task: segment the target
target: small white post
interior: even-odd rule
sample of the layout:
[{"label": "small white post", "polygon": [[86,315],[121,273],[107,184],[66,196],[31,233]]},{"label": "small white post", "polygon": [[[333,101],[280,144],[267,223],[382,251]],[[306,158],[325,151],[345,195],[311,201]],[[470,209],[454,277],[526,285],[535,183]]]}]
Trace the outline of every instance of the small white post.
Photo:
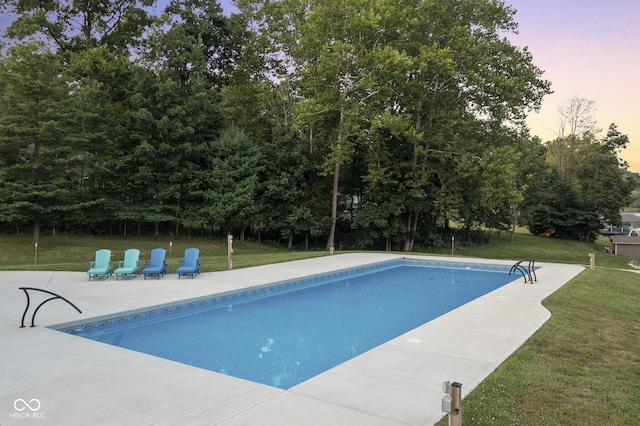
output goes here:
[{"label": "small white post", "polygon": [[169,246],[169,258],[171,258],[172,248],[172,241],[170,241]]},{"label": "small white post", "polygon": [[455,242],[455,238],[453,235],[451,238],[451,254],[453,257],[454,253]]},{"label": "small white post", "polygon": [[233,253],[233,236],[230,234],[228,234],[228,269],[232,271],[233,265],[232,255]]},{"label": "small white post", "polygon": [[35,242],[35,254],[34,269],[37,270],[37,256],[38,242]]}]

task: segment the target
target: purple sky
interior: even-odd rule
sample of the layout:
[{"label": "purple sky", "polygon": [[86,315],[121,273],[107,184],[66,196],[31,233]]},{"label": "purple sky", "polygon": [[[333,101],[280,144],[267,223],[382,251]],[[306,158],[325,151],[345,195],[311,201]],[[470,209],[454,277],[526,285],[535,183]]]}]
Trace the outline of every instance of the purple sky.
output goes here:
[{"label": "purple sky", "polygon": [[553,94],[545,97],[541,112],[531,116],[528,122],[533,134],[540,136],[544,141],[555,138],[558,128],[558,106],[575,96],[595,101],[595,116],[604,133],[611,123],[615,123],[621,133],[629,136],[630,142],[626,150],[621,155],[630,165],[630,171],[640,172],[640,45],[640,0],[505,0],[505,4],[513,6],[517,11],[515,19],[519,24],[519,35],[509,37],[517,46],[528,46],[533,56],[534,63],[545,72],[544,77],[552,83]]}]

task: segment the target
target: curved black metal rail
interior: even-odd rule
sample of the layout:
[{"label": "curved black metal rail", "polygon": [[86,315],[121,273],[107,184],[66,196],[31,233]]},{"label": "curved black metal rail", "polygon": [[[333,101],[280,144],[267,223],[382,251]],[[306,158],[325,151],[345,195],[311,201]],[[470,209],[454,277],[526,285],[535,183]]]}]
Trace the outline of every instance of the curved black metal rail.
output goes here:
[{"label": "curved black metal rail", "polygon": [[34,323],[36,314],[41,307],[50,300],[61,299],[68,303],[80,313],[83,312],[71,302],[65,298],[57,294],[47,290],[37,288],[25,287],[19,287],[19,290],[23,290],[27,298],[27,305],[23,314],[20,328],[25,328],[24,322],[26,315],[30,305],[30,299],[29,295],[28,290],[32,290],[47,293],[54,296],[41,302],[35,310],[32,316],[31,327],[35,327]]},{"label": "curved black metal rail", "polygon": [[[529,282],[532,283],[535,281],[537,282],[537,277],[535,273],[535,258],[528,258],[517,262],[512,266],[509,272],[509,275],[518,271],[522,273],[525,283],[527,283],[527,277],[529,278]],[[528,262],[527,267],[523,266],[522,262]]]}]

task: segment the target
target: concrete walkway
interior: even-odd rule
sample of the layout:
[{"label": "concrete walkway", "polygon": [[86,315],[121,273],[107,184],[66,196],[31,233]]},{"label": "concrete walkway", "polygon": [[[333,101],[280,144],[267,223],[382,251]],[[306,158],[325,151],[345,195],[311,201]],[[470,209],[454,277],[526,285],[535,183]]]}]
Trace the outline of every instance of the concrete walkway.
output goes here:
[{"label": "concrete walkway", "polygon": [[[388,254],[342,254],[332,256],[201,275],[195,279],[179,279],[173,274],[159,280],[151,279],[88,281],[85,272],[0,272],[0,425],[279,425],[429,425],[441,418],[442,383],[447,380],[462,383],[463,396],[470,392],[539,328],[551,316],[540,302],[584,269],[578,265],[539,264],[536,284],[524,284],[522,277],[514,276],[515,281],[286,391],[58,332],[46,326],[82,321],[210,295],[402,257]],[[35,327],[18,327],[27,302],[21,286],[48,289],[70,300],[82,310],[81,315],[62,300],[49,301],[38,313]],[[34,308],[48,296],[35,294],[25,322],[29,325]],[[512,262],[448,258],[467,263],[487,263],[511,266]],[[409,256],[413,258],[444,259],[427,257]]]}]

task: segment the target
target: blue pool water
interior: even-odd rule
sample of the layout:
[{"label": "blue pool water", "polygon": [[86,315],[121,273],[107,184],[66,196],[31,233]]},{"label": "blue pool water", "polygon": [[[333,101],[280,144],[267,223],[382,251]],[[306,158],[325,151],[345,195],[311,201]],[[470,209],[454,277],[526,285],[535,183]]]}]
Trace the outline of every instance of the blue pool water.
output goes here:
[{"label": "blue pool water", "polygon": [[514,280],[508,273],[509,268],[402,260],[383,263],[243,292],[112,319],[61,330],[65,332],[233,376],[287,389]]}]

